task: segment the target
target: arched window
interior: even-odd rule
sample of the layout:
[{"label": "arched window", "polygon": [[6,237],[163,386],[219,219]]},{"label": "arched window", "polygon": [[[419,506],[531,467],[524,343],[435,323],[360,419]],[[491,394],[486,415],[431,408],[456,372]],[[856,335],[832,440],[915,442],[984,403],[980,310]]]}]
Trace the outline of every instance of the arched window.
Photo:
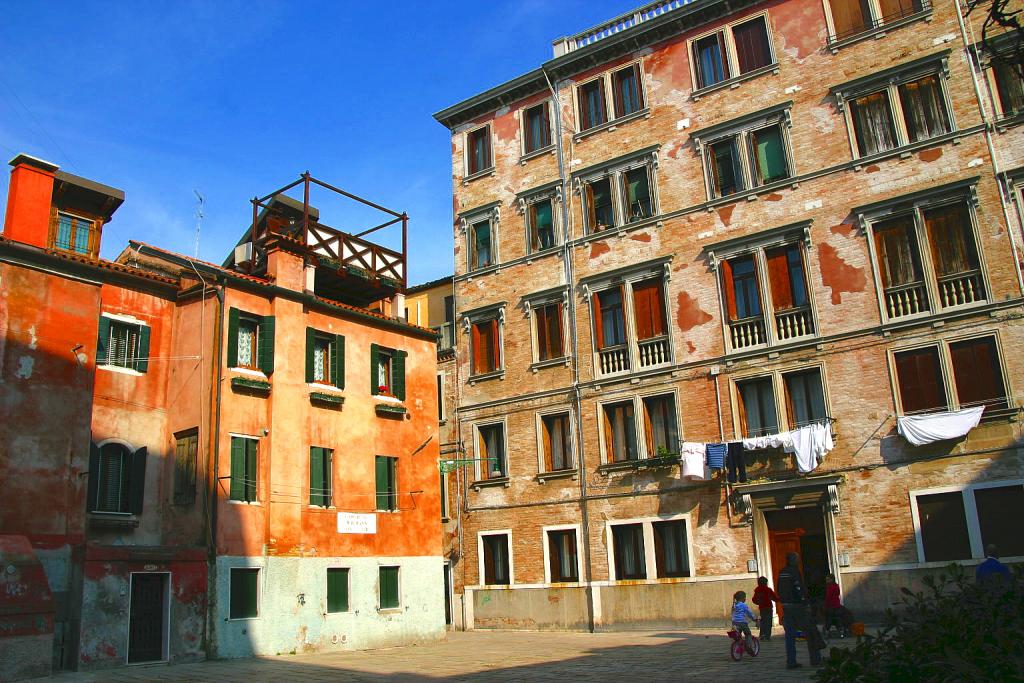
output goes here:
[{"label": "arched window", "polygon": [[141,514],[142,498],[145,475],[146,447],[133,451],[122,443],[111,442],[98,447],[94,444],[91,449],[89,477],[88,508],[90,512],[105,513],[124,513]]}]

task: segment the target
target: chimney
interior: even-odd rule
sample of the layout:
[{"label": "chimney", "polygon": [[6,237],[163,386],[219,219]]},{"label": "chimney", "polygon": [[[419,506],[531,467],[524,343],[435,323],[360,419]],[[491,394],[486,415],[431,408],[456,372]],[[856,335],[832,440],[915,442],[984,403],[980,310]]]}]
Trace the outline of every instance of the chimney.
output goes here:
[{"label": "chimney", "polygon": [[3,233],[9,239],[44,248],[47,247],[50,217],[55,175],[59,167],[49,162],[24,154],[20,154],[9,162],[12,167]]}]

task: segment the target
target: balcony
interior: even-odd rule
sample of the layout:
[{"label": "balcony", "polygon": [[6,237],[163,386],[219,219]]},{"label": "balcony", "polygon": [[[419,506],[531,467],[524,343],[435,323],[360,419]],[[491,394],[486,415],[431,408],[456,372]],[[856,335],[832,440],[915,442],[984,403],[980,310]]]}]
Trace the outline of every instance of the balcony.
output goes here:
[{"label": "balcony", "polygon": [[985,299],[980,269],[938,277],[938,292],[942,308],[948,308],[975,303]]},{"label": "balcony", "polygon": [[447,322],[442,325],[431,328],[438,334],[437,347],[437,352],[439,355],[452,350],[455,345],[455,328],[453,322]]},{"label": "balcony", "polygon": [[922,281],[885,288],[886,309],[889,319],[896,319],[925,313],[930,310],[926,285]]},{"label": "balcony", "polygon": [[610,20],[569,37],[564,37],[553,41],[553,51],[556,58],[576,50],[592,44],[689,4],[695,0],[661,0],[649,3],[635,10],[618,16]]},{"label": "balcony", "polygon": [[600,377],[625,373],[635,368],[642,370],[651,369],[670,364],[672,360],[670,343],[667,335],[641,340],[635,343],[627,343],[610,346],[598,350],[598,368]]},{"label": "balcony", "polygon": [[766,344],[768,340],[765,332],[764,321],[761,316],[753,316],[729,322],[731,346],[733,350],[740,350],[760,346]]},{"label": "balcony", "polygon": [[[308,172],[300,175],[299,179],[267,195],[252,200],[253,223],[245,238],[225,264],[252,274],[262,274],[266,268],[264,246],[269,239],[280,239],[301,245],[315,267],[314,288],[317,295],[364,308],[405,291],[407,284],[408,215],[397,212],[314,178]],[[384,218],[383,222],[353,234],[328,225],[320,220],[320,211],[310,203],[310,196],[313,189],[327,190],[333,194],[328,199],[332,205],[338,201],[339,196],[356,204],[345,203],[345,215],[371,216],[374,221]],[[401,224],[401,251],[367,240],[364,236]],[[290,197],[286,193],[302,187],[302,200]],[[392,234],[389,239],[398,243],[397,235]]]},{"label": "balcony", "polygon": [[661,336],[650,339],[642,340],[638,343],[638,350],[639,366],[643,368],[656,367],[671,362],[671,355],[668,336]]},{"label": "balcony", "polygon": [[814,334],[814,327],[813,318],[810,306],[803,306],[786,310],[776,311],[775,315],[776,333],[776,339],[783,342],[794,340]]},{"label": "balcony", "polygon": [[613,375],[629,371],[630,367],[630,361],[628,347],[625,343],[600,349],[598,353],[599,361],[599,369],[601,375]]}]

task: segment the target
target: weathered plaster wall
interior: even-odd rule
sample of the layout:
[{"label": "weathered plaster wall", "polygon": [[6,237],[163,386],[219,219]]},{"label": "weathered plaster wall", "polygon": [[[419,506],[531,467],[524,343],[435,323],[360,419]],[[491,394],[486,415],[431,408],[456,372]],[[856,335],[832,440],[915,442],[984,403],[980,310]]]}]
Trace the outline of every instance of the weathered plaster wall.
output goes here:
[{"label": "weathered plaster wall", "polygon": [[[259,588],[259,618],[230,621],[227,601],[220,601],[216,614],[219,623],[217,648],[219,656],[227,658],[309,652],[379,648],[433,641],[444,637],[441,558],[437,556],[328,557],[240,557],[222,556],[217,559],[217,593],[227,596],[230,584],[229,571],[231,567],[260,567]],[[346,567],[350,569],[349,612],[327,613],[326,570],[331,567]],[[378,610],[378,568],[382,565],[400,565],[399,583],[401,604],[396,610]]]}]

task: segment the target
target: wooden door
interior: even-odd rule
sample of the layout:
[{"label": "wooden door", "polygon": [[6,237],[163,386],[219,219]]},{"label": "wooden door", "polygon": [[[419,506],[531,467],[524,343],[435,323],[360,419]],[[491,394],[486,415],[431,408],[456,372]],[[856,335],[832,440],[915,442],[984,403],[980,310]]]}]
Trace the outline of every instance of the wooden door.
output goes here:
[{"label": "wooden door", "polygon": [[129,646],[128,663],[159,661],[163,660],[164,624],[164,609],[167,574],[141,574],[137,573],[132,575],[131,600],[129,619]]},{"label": "wooden door", "polygon": [[800,562],[801,572],[803,562],[801,551],[800,537],[805,533],[804,529],[783,530],[785,531],[769,531],[769,544],[773,577],[773,587],[777,588],[779,572],[785,566],[788,553],[795,552],[801,556]]}]

